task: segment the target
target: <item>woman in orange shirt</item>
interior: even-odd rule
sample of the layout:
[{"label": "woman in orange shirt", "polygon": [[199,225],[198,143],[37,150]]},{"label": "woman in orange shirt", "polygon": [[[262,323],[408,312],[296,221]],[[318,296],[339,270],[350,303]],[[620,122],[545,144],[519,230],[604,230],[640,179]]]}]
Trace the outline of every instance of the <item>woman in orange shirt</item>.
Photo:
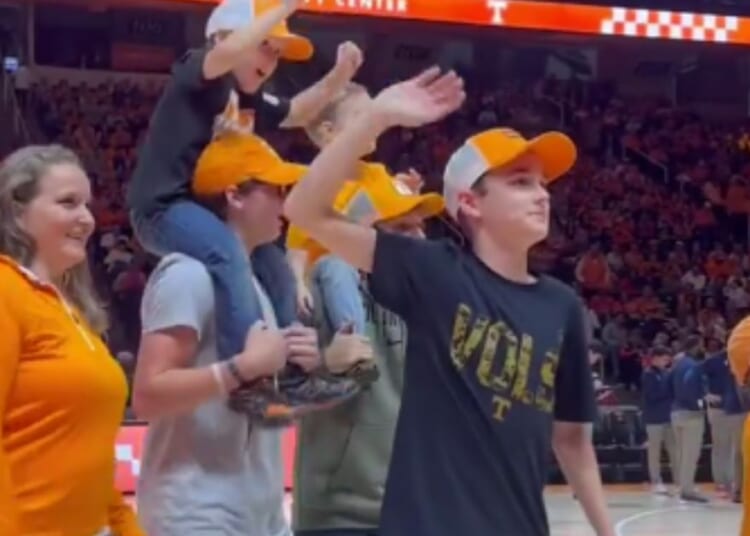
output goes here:
[{"label": "woman in orange shirt", "polygon": [[0,533],[4,536],[142,536],[134,515],[114,487],[115,462],[114,445],[125,407],[127,386],[124,375],[100,338],[107,320],[96,298],[87,268],[86,245],[95,224],[87,206],[91,200],[90,183],[76,155],[61,146],[31,146],[12,153],[0,166],[0,354]]}]

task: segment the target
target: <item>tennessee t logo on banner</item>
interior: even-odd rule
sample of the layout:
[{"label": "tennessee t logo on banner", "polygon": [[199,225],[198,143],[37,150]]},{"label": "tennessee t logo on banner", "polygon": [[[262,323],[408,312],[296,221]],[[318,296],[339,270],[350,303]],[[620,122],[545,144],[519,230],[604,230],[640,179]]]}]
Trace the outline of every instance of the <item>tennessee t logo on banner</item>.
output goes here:
[{"label": "tennessee t logo on banner", "polygon": [[499,25],[503,24],[503,14],[504,10],[508,7],[508,0],[487,0],[487,6],[492,12],[492,16],[491,23],[495,25]]}]

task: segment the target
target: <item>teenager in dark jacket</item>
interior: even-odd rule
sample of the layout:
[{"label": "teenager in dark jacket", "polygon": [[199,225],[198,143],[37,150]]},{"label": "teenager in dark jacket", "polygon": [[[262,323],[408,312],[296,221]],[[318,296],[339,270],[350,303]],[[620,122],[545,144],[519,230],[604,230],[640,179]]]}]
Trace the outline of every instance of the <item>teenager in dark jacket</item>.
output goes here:
[{"label": "teenager in dark jacket", "polygon": [[669,383],[670,379],[668,368],[671,363],[671,352],[667,347],[657,346],[650,351],[650,364],[644,371],[642,375],[642,413],[648,439],[648,462],[649,478],[655,494],[668,494],[667,489],[661,478],[661,458],[662,448],[666,447],[672,468],[673,480],[675,480],[675,442],[674,433],[671,426],[671,410],[673,402]]},{"label": "teenager in dark jacket", "polygon": [[673,401],[671,417],[676,443],[676,458],[677,476],[676,481],[679,487],[681,501],[704,503],[708,500],[695,489],[695,475],[700,454],[705,426],[705,400],[708,393],[706,379],[703,370],[703,359],[704,353],[702,340],[699,335],[688,336],[683,352],[675,357],[675,363],[670,374],[669,386]]},{"label": "teenager in dark jacket", "polygon": [[714,481],[721,492],[735,498],[739,498],[742,481],[742,431],[746,413],[740,402],[735,381],[732,376],[726,351],[722,351],[708,358],[703,366],[708,380],[708,386],[711,397],[709,401],[709,422],[711,427],[712,445],[712,473]]},{"label": "teenager in dark jacket", "polygon": [[707,413],[711,434],[711,462],[712,474],[718,493],[723,494],[732,492],[732,483],[733,445],[731,440],[730,419],[724,408],[725,397],[728,387],[732,387],[734,383],[729,370],[726,352],[714,349],[704,363],[703,368],[706,377],[709,396],[707,403]]}]

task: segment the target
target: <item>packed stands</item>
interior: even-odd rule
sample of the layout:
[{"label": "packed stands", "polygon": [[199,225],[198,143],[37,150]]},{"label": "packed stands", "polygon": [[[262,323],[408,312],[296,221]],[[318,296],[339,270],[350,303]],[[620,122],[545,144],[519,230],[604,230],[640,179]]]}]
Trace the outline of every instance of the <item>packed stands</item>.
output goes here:
[{"label": "packed stands", "polygon": [[[464,109],[440,124],[416,131],[394,130],[383,139],[377,156],[394,170],[416,169],[424,175],[428,189],[439,190],[441,170],[454,148],[470,132],[496,125],[511,126],[529,134],[551,127],[566,129],[577,140],[582,156],[569,178],[552,186],[554,222],[551,237],[533,253],[536,264],[578,288],[587,305],[592,336],[600,340],[606,351],[600,370],[605,382],[622,384],[627,392],[638,390],[643,363],[653,343],[672,345],[677,353],[686,336],[698,331],[712,347],[721,347],[731,326],[750,309],[750,258],[748,254],[748,182],[750,178],[750,125],[716,125],[659,99],[627,99],[619,97],[614,84],[547,79],[531,87],[510,83],[472,93]],[[116,320],[108,341],[125,367],[131,371],[140,329],[138,318],[140,295],[153,261],[145,255],[133,237],[124,205],[124,190],[162,85],[157,82],[138,83],[112,80],[96,84],[39,80],[32,87],[27,111],[30,126],[46,140],[67,144],[82,156],[93,180],[98,234],[92,242],[97,278]],[[635,410],[604,412],[594,432],[603,475],[609,481],[643,481],[645,431]],[[275,132],[269,139],[286,158],[308,162],[316,153],[303,132]],[[707,453],[704,449],[698,474],[707,477]],[[558,469],[552,467],[552,481],[562,478]],[[439,224],[434,231],[445,234],[447,227]]]},{"label": "packed stands", "polygon": [[[708,339],[723,340],[729,326],[750,307],[747,276],[750,265],[747,249],[747,182],[750,178],[750,129],[718,127],[656,101],[625,103],[607,86],[594,86],[583,92],[559,81],[546,80],[531,93],[509,86],[472,96],[463,111],[442,124],[417,131],[397,131],[382,142],[379,155],[395,170],[415,168],[425,175],[428,188],[439,189],[440,172],[449,154],[468,132],[498,124],[517,126],[529,132],[548,125],[542,104],[555,103],[567,118],[566,127],[577,139],[583,155],[569,179],[553,186],[556,228],[550,241],[537,252],[547,267],[580,288],[589,307],[593,331],[608,347],[607,376],[618,376],[626,385],[638,385],[640,359],[657,335],[676,342],[695,328]],[[94,247],[102,281],[124,327],[114,338],[123,349],[135,349],[137,299],[148,265],[132,235],[123,203],[123,192],[160,89],[159,84],[137,85],[126,81],[103,83],[95,87],[41,81],[32,88],[33,118],[47,138],[71,146],[83,157],[94,181],[99,237]],[[302,132],[276,134],[271,141],[290,159],[309,160],[315,153]]]}]

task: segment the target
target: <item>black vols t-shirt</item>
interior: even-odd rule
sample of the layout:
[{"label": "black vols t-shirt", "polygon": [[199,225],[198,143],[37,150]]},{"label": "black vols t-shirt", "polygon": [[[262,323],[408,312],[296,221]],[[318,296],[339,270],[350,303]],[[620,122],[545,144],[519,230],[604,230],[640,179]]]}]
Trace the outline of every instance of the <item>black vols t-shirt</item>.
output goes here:
[{"label": "black vols t-shirt", "polygon": [[381,518],[382,536],[547,536],[549,531],[542,493],[546,481],[553,420],[590,423],[596,414],[582,306],[572,290],[554,279],[541,276],[536,284],[522,285],[507,280],[490,271],[479,259],[449,243],[413,239],[379,232],[370,287],[375,300],[404,319],[409,332],[403,396]]},{"label": "black vols t-shirt", "polygon": [[138,161],[131,180],[127,197],[129,208],[141,212],[158,211],[173,201],[190,196],[190,186],[195,166],[200,155],[213,137],[215,123],[222,121],[222,114],[241,116],[255,124],[255,131],[277,127],[289,113],[289,101],[263,93],[248,95],[237,92],[238,102],[234,110],[229,99],[236,85],[232,74],[206,81],[203,76],[203,63],[208,49],[189,50],[173,67],[171,79],[168,83],[151,119],[150,127],[139,153]]}]

